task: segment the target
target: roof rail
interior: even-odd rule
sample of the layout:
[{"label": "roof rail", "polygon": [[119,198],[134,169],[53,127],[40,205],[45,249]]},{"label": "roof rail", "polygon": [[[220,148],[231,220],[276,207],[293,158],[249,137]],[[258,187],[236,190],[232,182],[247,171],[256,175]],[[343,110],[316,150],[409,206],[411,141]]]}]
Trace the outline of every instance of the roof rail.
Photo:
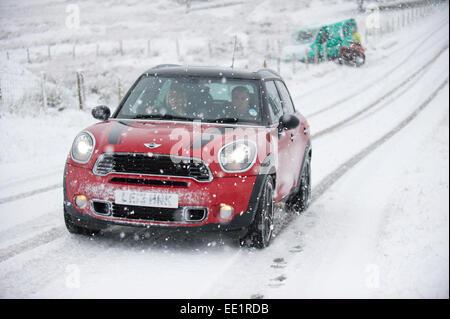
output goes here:
[{"label": "roof rail", "polygon": [[156,69],[168,67],[178,67],[181,65],[173,64],[160,64],[158,65],[157,65],[151,68],[152,69]]},{"label": "roof rail", "polygon": [[265,68],[261,69],[260,69],[257,71],[258,73],[263,72],[267,72],[272,74],[278,77],[281,77],[280,74],[279,74],[275,71],[271,69]]}]

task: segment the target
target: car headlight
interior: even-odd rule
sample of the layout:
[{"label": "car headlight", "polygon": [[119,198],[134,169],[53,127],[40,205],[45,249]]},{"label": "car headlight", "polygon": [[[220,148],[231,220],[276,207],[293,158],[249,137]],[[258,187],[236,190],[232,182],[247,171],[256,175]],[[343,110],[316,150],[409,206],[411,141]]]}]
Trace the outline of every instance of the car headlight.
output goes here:
[{"label": "car headlight", "polygon": [[220,165],[223,171],[233,173],[244,172],[248,170],[252,167],[255,162],[257,154],[257,147],[255,143],[251,141],[247,140],[239,140],[234,142],[233,142],[226,145],[220,149],[218,157]]},{"label": "car headlight", "polygon": [[88,162],[93,152],[95,145],[95,140],[94,136],[90,133],[85,131],[77,135],[73,143],[71,151],[71,157],[75,162],[84,164]]}]

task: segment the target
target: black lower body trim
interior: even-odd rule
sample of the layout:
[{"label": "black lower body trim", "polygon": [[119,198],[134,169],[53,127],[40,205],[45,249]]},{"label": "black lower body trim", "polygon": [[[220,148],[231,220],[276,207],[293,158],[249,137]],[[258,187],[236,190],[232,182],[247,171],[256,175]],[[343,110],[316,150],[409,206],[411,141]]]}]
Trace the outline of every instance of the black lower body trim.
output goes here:
[{"label": "black lower body trim", "polygon": [[67,199],[66,192],[65,173],[63,186],[64,194],[64,211],[71,216],[74,222],[88,228],[105,228],[108,224],[112,224],[125,226],[144,227],[163,227],[173,229],[179,228],[196,230],[217,231],[229,231],[246,229],[253,222],[265,180],[269,175],[259,174],[255,181],[246,212],[240,215],[235,216],[229,223],[209,223],[198,226],[192,226],[188,225],[184,226],[172,226],[152,224],[144,224],[120,221],[107,221],[96,218],[88,214],[79,212]]}]

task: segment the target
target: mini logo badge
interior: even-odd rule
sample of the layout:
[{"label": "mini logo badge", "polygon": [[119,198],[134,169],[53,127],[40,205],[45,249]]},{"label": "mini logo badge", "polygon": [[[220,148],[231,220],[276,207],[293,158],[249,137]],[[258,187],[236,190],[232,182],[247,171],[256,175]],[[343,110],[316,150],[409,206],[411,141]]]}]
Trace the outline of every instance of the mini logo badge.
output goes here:
[{"label": "mini logo badge", "polygon": [[157,147],[161,146],[161,144],[153,143],[147,143],[143,145],[145,145],[145,146],[151,149],[157,148]]}]

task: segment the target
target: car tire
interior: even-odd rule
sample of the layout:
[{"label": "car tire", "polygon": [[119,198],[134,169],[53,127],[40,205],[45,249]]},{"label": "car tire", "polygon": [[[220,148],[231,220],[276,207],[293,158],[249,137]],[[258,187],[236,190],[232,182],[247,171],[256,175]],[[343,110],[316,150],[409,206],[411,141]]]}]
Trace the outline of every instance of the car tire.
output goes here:
[{"label": "car tire", "polygon": [[264,184],[261,197],[262,199],[258,206],[255,217],[246,234],[244,237],[240,238],[240,245],[250,247],[261,249],[269,246],[272,236],[274,224],[274,201],[273,197],[274,191],[274,187],[272,177],[268,176]]},{"label": "car tire", "polygon": [[64,212],[64,219],[67,230],[71,233],[80,235],[93,236],[99,234],[101,230],[100,229],[92,228],[85,227],[78,224],[73,221],[71,216],[66,212]]},{"label": "car tire", "polygon": [[300,185],[298,190],[289,205],[290,210],[295,212],[300,213],[304,211],[308,208],[311,196],[311,156],[312,155],[308,154],[305,160],[304,165],[301,176],[299,181]]},{"label": "car tire", "polygon": [[355,67],[359,67],[363,65],[365,62],[365,55],[363,54],[357,54],[359,55],[355,55],[354,59],[354,63]]}]

